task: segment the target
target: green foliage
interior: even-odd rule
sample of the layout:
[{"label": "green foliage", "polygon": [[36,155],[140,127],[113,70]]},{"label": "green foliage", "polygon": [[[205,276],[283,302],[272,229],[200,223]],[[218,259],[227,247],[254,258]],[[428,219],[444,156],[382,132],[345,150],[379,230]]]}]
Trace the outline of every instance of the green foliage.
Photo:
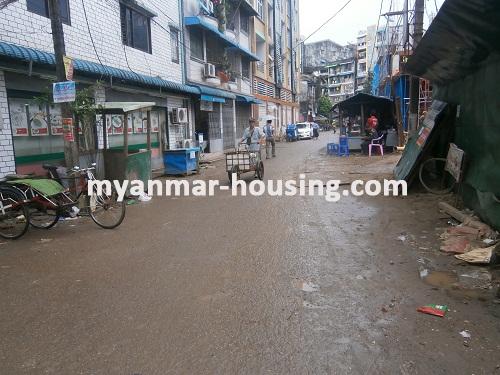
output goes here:
[{"label": "green foliage", "polygon": [[333,104],[328,96],[322,96],[319,98],[318,105],[318,113],[323,116],[328,117],[329,117]]}]

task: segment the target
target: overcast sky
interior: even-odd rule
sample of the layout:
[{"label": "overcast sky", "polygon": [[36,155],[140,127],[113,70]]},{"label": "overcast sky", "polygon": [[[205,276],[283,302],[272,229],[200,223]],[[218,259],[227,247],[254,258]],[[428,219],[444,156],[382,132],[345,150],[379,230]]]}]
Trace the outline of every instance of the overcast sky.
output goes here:
[{"label": "overcast sky", "polygon": [[[352,0],[348,6],[325,26],[313,36],[305,42],[307,43],[325,39],[331,39],[340,44],[346,44],[349,42],[355,42],[359,31],[364,29],[368,26],[377,24],[378,17],[381,4],[379,0]],[[299,0],[300,10],[300,32],[303,37],[307,37],[325,21],[338,11],[348,0]],[[426,15],[424,16],[426,27],[431,14],[436,14],[436,3],[439,8],[445,0],[425,0],[426,6]],[[383,0],[383,13],[388,12],[391,1],[393,5],[393,10],[402,10],[404,0]],[[410,0],[410,8],[413,8],[414,0]],[[385,24],[383,19],[381,19],[381,25]]]}]

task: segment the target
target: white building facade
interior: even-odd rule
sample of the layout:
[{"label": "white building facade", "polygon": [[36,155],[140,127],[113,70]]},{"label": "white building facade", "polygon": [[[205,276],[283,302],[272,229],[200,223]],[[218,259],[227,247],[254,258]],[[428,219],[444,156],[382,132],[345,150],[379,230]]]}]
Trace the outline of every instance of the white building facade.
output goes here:
[{"label": "white building facade", "polygon": [[[152,113],[152,162],[160,169],[162,161],[162,150],[181,146],[182,140],[193,137],[194,111],[191,98],[199,97],[199,90],[185,84],[185,69],[182,42],[181,4],[175,0],[145,0],[140,3],[134,0],[88,0],[84,2],[76,0],[60,0],[59,5],[63,24],[66,54],[73,59],[75,71],[74,76],[78,91],[91,87],[97,102],[111,101],[132,102],[152,102],[156,104]],[[47,0],[20,0],[9,5],[0,12],[0,115],[0,149],[1,155],[0,176],[10,173],[38,172],[43,163],[61,163],[64,159],[63,141],[61,133],[61,118],[59,106],[50,103],[40,104],[39,97],[50,93],[55,76],[54,52]],[[142,113],[136,113],[129,121],[129,148],[134,149],[144,148],[146,138]],[[123,118],[113,118],[107,130],[108,147],[120,147]],[[179,108],[187,108],[188,119],[179,124],[171,114]]]}]

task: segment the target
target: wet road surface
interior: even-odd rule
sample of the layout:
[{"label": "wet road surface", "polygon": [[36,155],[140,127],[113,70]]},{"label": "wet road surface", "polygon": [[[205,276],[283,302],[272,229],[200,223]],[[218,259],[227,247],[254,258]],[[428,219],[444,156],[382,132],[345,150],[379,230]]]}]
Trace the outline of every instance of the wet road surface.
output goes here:
[{"label": "wet road surface", "polygon": [[[420,281],[418,270],[420,255],[411,245],[396,239],[402,233],[414,233],[434,245],[439,215],[432,200],[413,198],[343,198],[338,203],[327,203],[323,197],[231,197],[228,192],[218,192],[214,198],[154,198],[151,202],[128,207],[126,219],[118,229],[105,232],[86,219],[63,222],[50,231],[31,230],[22,240],[0,244],[0,313],[0,372],[7,374],[264,374],[449,374],[500,374],[500,307],[489,299],[466,295]],[[297,178],[302,172],[325,178],[351,179],[351,173],[337,169],[343,163],[353,163],[347,170],[362,173],[354,162],[325,156],[326,135],[321,140],[278,145],[278,158],[266,161],[266,178],[277,179]],[[417,313],[416,307],[429,303],[449,304],[451,312],[443,319]],[[219,165],[204,171],[202,177],[228,179]],[[473,336],[467,343],[458,333],[466,328]],[[364,166],[380,176],[384,171]],[[435,262],[450,262],[449,257]]]}]

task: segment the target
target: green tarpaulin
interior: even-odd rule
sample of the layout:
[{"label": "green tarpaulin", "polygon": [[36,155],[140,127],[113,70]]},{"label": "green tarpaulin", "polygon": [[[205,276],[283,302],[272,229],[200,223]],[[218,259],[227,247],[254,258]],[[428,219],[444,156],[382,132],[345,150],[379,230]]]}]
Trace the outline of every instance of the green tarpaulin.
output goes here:
[{"label": "green tarpaulin", "polygon": [[56,195],[64,191],[64,187],[54,180],[48,179],[20,179],[18,180],[8,181],[8,183],[18,185],[20,184],[29,186],[40,193],[47,196],[51,196]]}]

